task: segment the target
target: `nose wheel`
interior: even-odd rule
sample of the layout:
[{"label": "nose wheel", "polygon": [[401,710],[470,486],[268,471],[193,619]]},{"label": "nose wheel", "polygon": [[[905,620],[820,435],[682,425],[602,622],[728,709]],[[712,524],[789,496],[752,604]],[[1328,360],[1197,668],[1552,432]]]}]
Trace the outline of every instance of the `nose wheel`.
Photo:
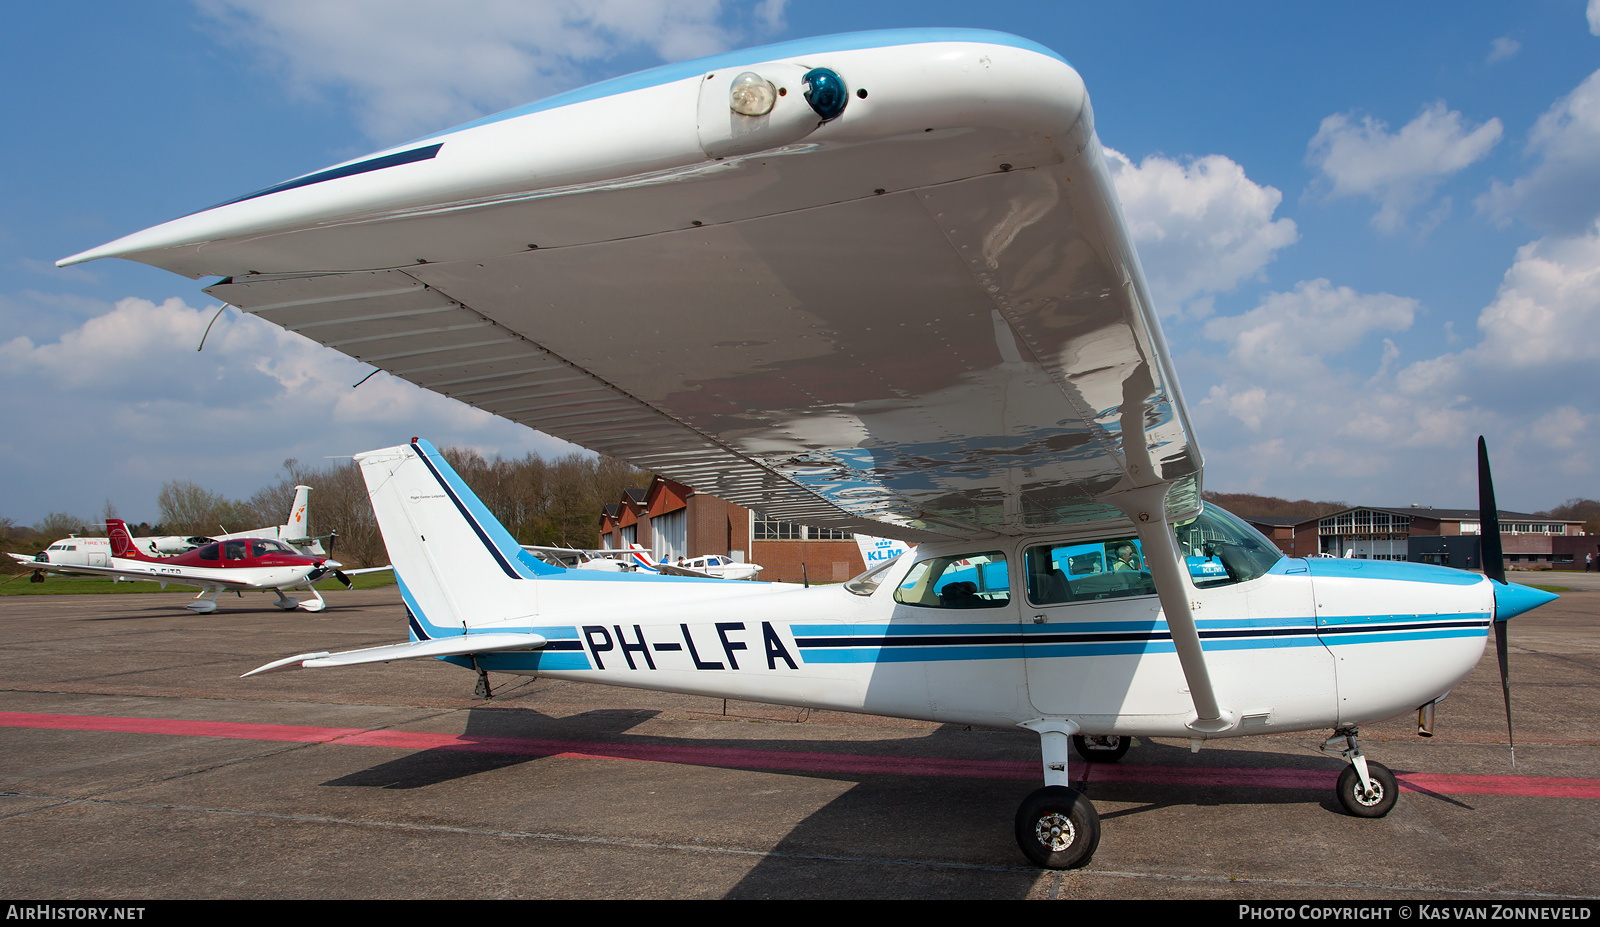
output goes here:
[{"label": "nose wheel", "polygon": [[1355,727],[1338,728],[1319,748],[1326,753],[1337,753],[1349,762],[1337,779],[1336,796],[1342,807],[1353,816],[1364,818],[1379,818],[1388,814],[1396,805],[1399,790],[1396,779],[1389,769],[1381,764],[1367,760],[1360,747]]},{"label": "nose wheel", "polygon": [[1338,801],[1351,816],[1367,818],[1378,818],[1387,815],[1395,806],[1398,795],[1398,785],[1392,772],[1381,764],[1367,761],[1368,782],[1364,788],[1359,773],[1354,765],[1347,766],[1340,774],[1336,787]]},{"label": "nose wheel", "polygon": [[1099,817],[1092,804],[1077,790],[1064,786],[1047,786],[1034,792],[1022,804],[1015,819],[1015,833],[1020,848],[1031,861],[1042,868],[1055,869],[1072,869],[1085,865],[1090,861],[1100,839]]}]

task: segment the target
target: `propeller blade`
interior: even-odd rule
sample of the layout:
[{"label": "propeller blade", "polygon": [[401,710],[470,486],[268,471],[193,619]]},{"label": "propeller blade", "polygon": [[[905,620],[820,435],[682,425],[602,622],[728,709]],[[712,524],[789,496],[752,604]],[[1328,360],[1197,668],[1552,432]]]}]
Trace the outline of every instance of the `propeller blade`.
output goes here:
[{"label": "propeller blade", "polygon": [[1512,766],[1515,767],[1515,751],[1509,691],[1508,642],[1508,622],[1496,621],[1493,625],[1495,632],[1496,653],[1501,677],[1506,716],[1508,739]]},{"label": "propeller blade", "polygon": [[[1480,435],[1478,443],[1479,493],[1480,509],[1480,554],[1485,576],[1502,585],[1506,584],[1498,511],[1493,488],[1491,471],[1485,439]],[[1512,765],[1515,766],[1514,739],[1509,691],[1508,622],[1500,617],[1497,608],[1492,622],[1495,634],[1497,660],[1501,679]]]},{"label": "propeller blade", "polygon": [[344,585],[346,589],[353,589],[353,581],[342,571],[334,571],[335,578]]},{"label": "propeller blade", "polygon": [[1485,575],[1502,584],[1506,583],[1498,510],[1496,505],[1488,455],[1484,438],[1480,436],[1478,442],[1480,537],[1480,555]]}]

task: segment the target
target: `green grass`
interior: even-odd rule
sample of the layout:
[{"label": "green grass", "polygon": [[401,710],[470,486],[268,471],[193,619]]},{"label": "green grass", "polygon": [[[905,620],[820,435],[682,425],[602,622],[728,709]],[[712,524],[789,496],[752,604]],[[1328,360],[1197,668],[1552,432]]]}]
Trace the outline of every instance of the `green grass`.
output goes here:
[{"label": "green grass", "polygon": [[1530,584],[1534,588],[1553,593],[1566,593],[1571,591],[1569,587],[1550,585]]},{"label": "green grass", "polygon": [[[0,595],[129,594],[163,592],[196,594],[196,587],[168,585],[164,591],[157,582],[139,580],[118,582],[109,577],[87,576],[47,575],[43,583],[30,582],[25,573],[0,586]],[[354,589],[368,589],[394,584],[394,575],[392,571],[352,576]],[[345,587],[335,579],[327,578],[315,584],[317,589],[324,592],[342,592]]]}]

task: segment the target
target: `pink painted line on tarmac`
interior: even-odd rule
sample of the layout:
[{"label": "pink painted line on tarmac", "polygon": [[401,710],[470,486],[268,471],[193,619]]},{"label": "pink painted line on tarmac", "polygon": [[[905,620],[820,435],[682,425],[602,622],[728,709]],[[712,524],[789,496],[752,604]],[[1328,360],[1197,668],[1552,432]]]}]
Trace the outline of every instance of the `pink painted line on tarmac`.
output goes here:
[{"label": "pink painted line on tarmac", "polygon": [[0,712],[0,727],[15,727],[157,734],[298,742],[326,742],[362,733],[366,730],[359,728],[325,728],[305,726],[122,717]]},{"label": "pink painted line on tarmac", "polygon": [[[888,756],[684,745],[561,740],[288,725],[9,712],[0,712],[0,727],[135,733],[376,747],[405,750],[446,750],[520,756],[600,759],[738,768],[815,772],[1033,780],[1040,776],[1037,762]],[[1337,770],[1155,766],[1130,764],[1074,766],[1090,783],[1321,790],[1333,788]],[[1600,778],[1457,775],[1401,772],[1396,774],[1403,790],[1428,793],[1600,799]]]}]

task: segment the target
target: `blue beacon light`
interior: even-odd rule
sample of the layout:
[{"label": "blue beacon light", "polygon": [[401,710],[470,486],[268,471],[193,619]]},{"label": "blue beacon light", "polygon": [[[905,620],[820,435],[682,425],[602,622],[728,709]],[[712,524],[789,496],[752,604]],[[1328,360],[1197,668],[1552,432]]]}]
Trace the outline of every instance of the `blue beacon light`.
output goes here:
[{"label": "blue beacon light", "polygon": [[823,68],[816,68],[807,72],[801,80],[804,87],[804,99],[824,122],[834,119],[843,112],[848,102],[848,91],[841,76],[831,69]]}]

